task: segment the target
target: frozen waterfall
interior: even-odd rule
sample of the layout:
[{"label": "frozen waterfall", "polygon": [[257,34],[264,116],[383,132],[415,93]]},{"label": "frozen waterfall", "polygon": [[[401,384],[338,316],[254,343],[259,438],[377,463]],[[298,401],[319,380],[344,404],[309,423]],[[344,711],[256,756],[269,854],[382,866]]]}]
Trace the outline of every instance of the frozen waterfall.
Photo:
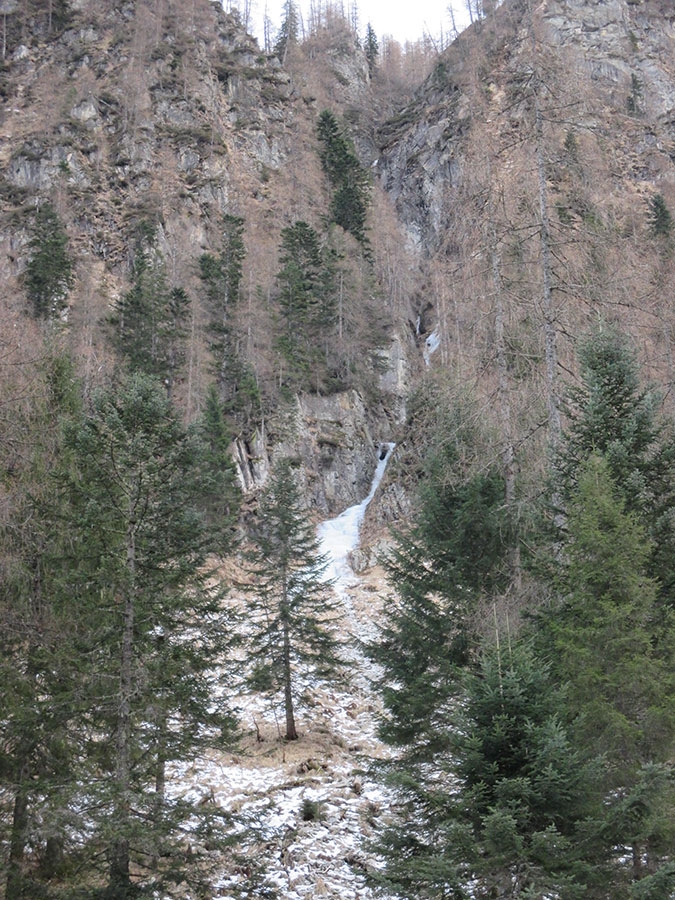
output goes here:
[{"label": "frozen waterfall", "polygon": [[377,465],[369,493],[360,503],[348,508],[335,518],[324,522],[318,528],[317,533],[321,551],[328,560],[326,579],[334,582],[338,594],[355,577],[348,560],[349,554],[358,546],[360,530],[367,508],[374,496],[381,481],[394,448],[395,443],[382,443],[380,451],[380,458]]}]

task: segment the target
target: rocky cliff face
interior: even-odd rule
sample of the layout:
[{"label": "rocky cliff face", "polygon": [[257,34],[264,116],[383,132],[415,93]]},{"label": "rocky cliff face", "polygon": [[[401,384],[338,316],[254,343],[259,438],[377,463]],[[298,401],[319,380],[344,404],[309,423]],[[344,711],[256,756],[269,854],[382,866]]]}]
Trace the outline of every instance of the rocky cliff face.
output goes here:
[{"label": "rocky cliff face", "polygon": [[[316,120],[321,109],[356,110],[368,92],[368,66],[349,33],[316,39],[316,46],[292,65],[293,75],[246,34],[237,17],[204,0],[187,4],[176,1],[104,3],[77,0],[62,31],[24,41],[13,31],[1,80],[6,101],[0,119],[0,190],[5,206],[0,218],[0,255],[8,266],[0,287],[3,339],[11,344],[18,333],[26,348],[41,341],[43,328],[29,317],[22,280],[28,258],[32,217],[37,204],[50,200],[64,224],[75,261],[75,284],[69,296],[64,334],[80,361],[90,390],[115,366],[107,322],[117,302],[129,288],[134,258],[132,234],[140,223],[152,222],[170,283],[187,289],[191,304],[191,329],[200,331],[204,317],[196,264],[201,254],[218,251],[223,214],[234,214],[245,220],[246,255],[241,289],[246,298],[239,325],[246,337],[240,342],[259,383],[275,384],[269,356],[276,326],[271,305],[281,230],[298,219],[320,224],[330,198],[317,155]],[[305,465],[308,496],[320,513],[334,512],[361,499],[374,470],[380,440],[388,440],[403,417],[410,341],[385,337],[371,367],[372,397],[367,400],[360,386],[326,397],[303,395],[268,411],[256,429],[237,438],[235,448],[243,487],[254,492],[266,480],[271,463],[282,454],[300,455]],[[189,368],[176,389],[189,420],[197,415],[210,371],[204,340],[191,344]],[[367,163],[373,153],[367,128],[354,134]],[[369,274],[372,284],[357,289],[375,295],[383,289]]]},{"label": "rocky cliff face", "polygon": [[[608,141],[620,141],[622,129],[643,134],[629,147],[613,147],[611,164],[629,180],[637,177],[671,191],[675,177],[671,168],[675,154],[675,12],[671,4],[657,0],[546,0],[540,4],[516,0],[503,4],[494,17],[465,32],[443,55],[431,76],[400,115],[381,127],[378,170],[383,185],[392,196],[413,240],[428,251],[437,248],[455,216],[453,200],[472,176],[471,136],[491,122],[499,129],[504,118],[521,131],[515,140],[530,140],[522,110],[514,104],[514,88],[536,65],[541,67],[552,94],[565,95],[567,111],[556,116],[561,134],[574,127]],[[508,166],[508,149],[493,164]],[[554,122],[552,109],[547,122]]]},{"label": "rocky cliff face", "polygon": [[282,417],[273,419],[265,429],[261,429],[248,441],[237,439],[234,455],[241,484],[245,491],[254,491],[265,483],[276,460],[288,456],[301,460],[305,492],[312,508],[324,519],[359,501],[367,494],[383,444],[392,438],[394,423],[389,419],[385,410],[369,408],[360,393],[354,390],[326,397],[303,395],[298,397],[293,408]]},{"label": "rocky cliff face", "polygon": [[[293,120],[290,79],[275,59],[266,57],[232,17],[225,16],[214,4],[194,6],[200,15],[192,20],[179,4],[157,5],[155,14],[148,5],[128,3],[117,8],[84,4],[62,35],[49,44],[13,49],[7,80],[8,105],[2,123],[4,192],[18,211],[21,202],[58,191],[83,263],[90,257],[102,261],[109,277],[123,283],[128,257],[128,221],[154,213],[163,223],[163,242],[168,253],[178,253],[183,247],[206,248],[217,216],[231,209],[235,194],[245,193],[247,202],[264,204],[265,170],[278,170],[291,151]],[[8,223],[5,218],[3,236],[7,242]]]}]

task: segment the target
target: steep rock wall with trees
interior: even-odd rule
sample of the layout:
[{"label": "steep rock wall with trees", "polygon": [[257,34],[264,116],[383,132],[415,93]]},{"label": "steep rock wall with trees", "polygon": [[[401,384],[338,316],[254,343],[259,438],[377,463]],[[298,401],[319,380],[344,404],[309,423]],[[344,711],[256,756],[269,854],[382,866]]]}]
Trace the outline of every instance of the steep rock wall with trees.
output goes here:
[{"label": "steep rock wall with trees", "polygon": [[[367,254],[364,250],[370,219],[368,170],[350,150],[350,184],[358,176],[359,195],[351,199],[350,185],[334,185],[322,166],[319,122],[322,112],[331,117],[337,140],[353,147],[345,111],[368,90],[368,65],[345,20],[317,23],[311,48],[289,47],[285,66],[247,34],[237,14],[226,14],[214,4],[138,3],[66,3],[48,27],[38,3],[11,12],[2,84],[7,106],[2,125],[0,252],[8,263],[2,290],[4,340],[18,358],[53,333],[76,354],[89,393],[106,380],[119,362],[161,378],[188,422],[197,420],[214,380],[237,451],[243,488],[261,487],[275,440],[300,446],[313,482],[321,482],[310,495],[332,511],[357,500],[373,469],[378,440],[391,438],[404,399],[395,361],[387,362],[394,332],[407,354],[407,340],[383,273],[390,267],[378,236]],[[341,442],[339,425],[328,442],[313,435],[313,420],[339,417],[362,437]],[[395,235],[398,226],[383,194],[377,193],[377,215]],[[317,395],[306,423],[295,394]],[[348,471],[336,463],[349,455]]]}]

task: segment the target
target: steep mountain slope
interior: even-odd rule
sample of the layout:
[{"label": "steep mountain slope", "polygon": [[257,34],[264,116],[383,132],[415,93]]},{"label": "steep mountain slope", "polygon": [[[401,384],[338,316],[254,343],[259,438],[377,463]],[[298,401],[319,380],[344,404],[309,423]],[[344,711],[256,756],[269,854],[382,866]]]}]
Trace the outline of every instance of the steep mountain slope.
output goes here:
[{"label": "steep mountain slope", "polygon": [[[50,203],[64,228],[75,272],[58,338],[74,351],[89,390],[115,367],[115,315],[133,283],[144,235],[150,234],[168,286],[186,291],[189,306],[175,392],[189,422],[198,414],[214,370],[200,257],[220,253],[227,215],[242,222],[245,253],[237,300],[228,311],[237,351],[254,379],[259,406],[234,424],[242,433],[236,452],[244,485],[249,488],[265,477],[272,445],[301,447],[310,475],[311,496],[322,509],[336,509],[359,498],[372,474],[377,442],[388,437],[401,413],[405,351],[394,322],[401,319],[382,279],[390,247],[400,243],[394,217],[380,191],[372,198],[381,227],[373,231],[371,263],[352,236],[329,224],[330,186],[320,166],[316,128],[320,111],[329,106],[339,117],[358,104],[369,88],[367,62],[343,23],[310,54],[297,54],[292,76],[275,57],[265,55],[242,28],[236,15],[227,15],[215,3],[140,2],[123,4],[73,3],[50,34],[39,11],[23,21],[24,37],[11,19],[2,88],[6,102],[2,113],[0,250],[7,264],[2,284],[3,338],[17,360],[37,354],[46,325],[30,315],[25,273],[32,257],[36,207]],[[308,399],[297,406],[284,388],[284,362],[279,350],[278,274],[282,230],[304,219],[317,233],[339,281],[339,315],[332,352],[340,369],[332,400]],[[369,383],[373,402],[364,403],[361,394]]]},{"label": "steep mountain slope", "polygon": [[[20,30],[12,17],[3,76],[1,249],[7,264],[2,286],[6,345],[20,332],[24,348],[36,346],[43,328],[28,316],[23,284],[35,205],[50,200],[64,223],[75,260],[75,283],[68,301],[68,338],[90,383],[113,364],[108,320],[133,279],[135,235],[144,222],[153,225],[171,285],[185,288],[190,298],[190,344],[177,392],[189,420],[201,408],[211,366],[197,261],[220,246],[223,214],[243,218],[246,254],[239,307],[233,314],[240,348],[269,402],[257,421],[278,406],[278,385],[284,377],[273,349],[279,321],[274,298],[281,230],[301,218],[321,230],[331,194],[317,155],[316,121],[325,106],[348,118],[363,164],[375,164],[380,184],[393,200],[408,238],[407,249],[384,193],[376,186],[369,226],[374,266],[365,266],[349,235],[327,237],[330,247],[347,261],[342,282],[354,323],[350,343],[372,340],[379,375],[371,369],[347,387],[374,382],[383,396],[374,406],[368,400],[358,447],[372,449],[404,414],[403,399],[432,331],[433,364],[483,385],[482,395],[509,397],[519,434],[537,430],[563,371],[573,368],[574,338],[598,317],[619,320],[635,334],[651,372],[666,386],[672,375],[672,315],[662,300],[673,278],[668,236],[654,229],[652,204],[673,205],[674,26],[671,6],[663,2],[508,2],[464,33],[444,54],[410,103],[374,133],[386,86],[369,81],[367,63],[344,22],[322,30],[289,56],[286,70],[260,50],[237,23],[212,4],[72,4],[60,27],[49,35],[39,8]],[[238,456],[249,461],[246,484],[265,476],[267,446],[285,442],[286,427],[268,421],[265,435],[247,432]],[[335,498],[319,484],[313,497],[329,510],[356,499],[371,475],[369,465],[348,473],[339,463],[332,476],[355,485]],[[320,482],[332,439],[320,425],[306,460]],[[313,410],[312,421],[335,421],[335,410]],[[367,434],[375,407],[378,434]],[[352,410],[356,395],[337,404]],[[388,334],[373,334],[388,319]]]},{"label": "steep mountain slope", "polygon": [[519,446],[520,463],[537,458],[542,423],[555,433],[559,429],[561,382],[573,376],[577,337],[599,321],[617,322],[633,336],[649,372],[669,395],[673,376],[672,309],[667,299],[674,285],[669,212],[675,205],[675,21],[671,4],[659,2],[529,2],[513,0],[463,34],[438,61],[435,70],[405,109],[380,129],[379,174],[425,264],[427,286],[417,301],[422,333],[441,338],[435,359],[463,382],[475,384],[503,438],[505,459]]},{"label": "steep mountain slope", "polygon": [[[672,121],[675,96],[673,48],[675,20],[669,4],[657,2],[631,3],[627,0],[599,3],[582,1],[534,3],[517,2],[505,3],[493,16],[465,32],[440,59],[436,69],[406,109],[380,129],[380,170],[386,187],[396,199],[403,221],[432,249],[442,241],[442,231],[452,223],[452,200],[490,151],[496,161],[493,168],[509,168],[509,153],[532,138],[531,97],[523,89],[524,81],[536,68],[542,80],[551,180],[560,176],[560,141],[576,131],[598,149],[604,150],[601,137],[613,142],[614,158],[600,154],[605,172],[613,161],[616,183],[626,192],[637,182],[658,189],[672,180]],[[494,135],[481,160],[470,155],[472,133]],[[586,153],[583,162],[588,166],[592,153]]]}]

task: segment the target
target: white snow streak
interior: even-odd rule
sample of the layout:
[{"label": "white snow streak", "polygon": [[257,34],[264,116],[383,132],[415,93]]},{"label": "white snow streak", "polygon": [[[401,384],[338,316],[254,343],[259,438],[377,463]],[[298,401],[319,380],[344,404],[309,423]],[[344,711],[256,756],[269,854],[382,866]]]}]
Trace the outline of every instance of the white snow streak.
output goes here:
[{"label": "white snow streak", "polygon": [[423,352],[423,357],[426,365],[429,366],[431,355],[439,348],[441,339],[438,325],[431,334],[429,334],[425,341]]},{"label": "white snow streak", "polygon": [[326,573],[326,580],[334,581],[336,591],[342,594],[347,586],[352,584],[355,577],[349,562],[349,554],[358,547],[360,528],[365,516],[366,511],[380,484],[395,444],[386,443],[381,446],[380,456],[369,493],[363,501],[347,509],[337,517],[320,524],[317,531],[321,552],[330,560]]}]

